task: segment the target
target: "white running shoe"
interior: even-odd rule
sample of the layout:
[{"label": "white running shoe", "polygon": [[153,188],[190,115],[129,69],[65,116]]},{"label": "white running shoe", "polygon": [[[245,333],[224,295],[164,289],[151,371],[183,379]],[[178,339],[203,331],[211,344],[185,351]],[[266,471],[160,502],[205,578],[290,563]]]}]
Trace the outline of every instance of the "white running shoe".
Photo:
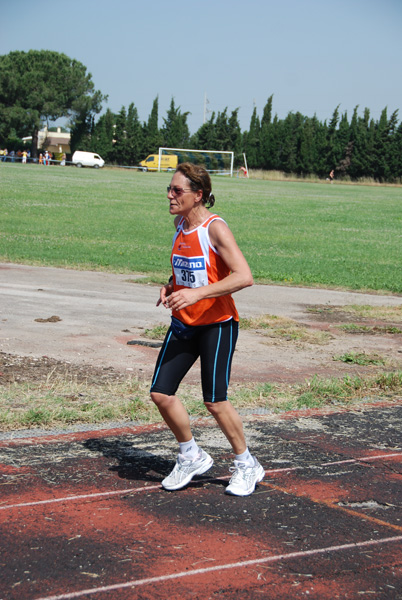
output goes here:
[{"label": "white running shoe", "polygon": [[255,457],[253,457],[255,462],[254,466],[248,466],[244,463],[234,460],[234,467],[229,468],[233,473],[228,486],[225,488],[225,493],[238,496],[246,496],[253,493],[258,482],[262,481],[265,475],[265,471],[264,470]]},{"label": "white running shoe", "polygon": [[186,459],[184,455],[178,453],[176,464],[172,471],[162,482],[162,486],[167,490],[175,490],[180,489],[187,485],[195,475],[201,475],[210,469],[213,464],[213,460],[206,452],[201,449],[199,454],[192,460]]}]

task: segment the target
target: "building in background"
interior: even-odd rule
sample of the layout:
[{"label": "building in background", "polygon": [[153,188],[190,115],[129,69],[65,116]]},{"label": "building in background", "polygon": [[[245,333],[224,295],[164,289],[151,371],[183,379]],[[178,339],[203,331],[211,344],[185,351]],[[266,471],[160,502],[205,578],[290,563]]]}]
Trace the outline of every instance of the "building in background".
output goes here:
[{"label": "building in background", "polygon": [[[38,138],[38,151],[46,150],[56,157],[59,155],[71,153],[70,144],[71,133],[67,132],[63,133],[59,126],[56,131],[49,131],[46,126],[43,130],[39,131]],[[32,143],[32,136],[22,138],[24,143],[28,144]]]}]

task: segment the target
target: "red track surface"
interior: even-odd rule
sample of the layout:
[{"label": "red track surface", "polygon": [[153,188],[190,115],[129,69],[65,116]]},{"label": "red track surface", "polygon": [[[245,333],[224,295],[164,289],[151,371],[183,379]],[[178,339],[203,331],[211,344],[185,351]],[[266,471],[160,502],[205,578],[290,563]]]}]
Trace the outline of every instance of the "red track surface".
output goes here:
[{"label": "red track surface", "polygon": [[[402,406],[396,404],[335,413],[304,413],[253,420],[246,425],[252,448],[266,469],[266,478],[251,497],[239,498],[223,494],[229,476],[230,456],[214,445],[205,448],[215,457],[214,469],[179,492],[169,493],[160,488],[160,481],[173,465],[171,433],[159,426],[13,440],[0,443],[1,600],[134,599],[247,599],[264,598],[290,600],[302,598],[321,600],[374,598],[387,600],[402,599]],[[208,423],[195,428],[197,439],[210,439],[214,431]]]}]

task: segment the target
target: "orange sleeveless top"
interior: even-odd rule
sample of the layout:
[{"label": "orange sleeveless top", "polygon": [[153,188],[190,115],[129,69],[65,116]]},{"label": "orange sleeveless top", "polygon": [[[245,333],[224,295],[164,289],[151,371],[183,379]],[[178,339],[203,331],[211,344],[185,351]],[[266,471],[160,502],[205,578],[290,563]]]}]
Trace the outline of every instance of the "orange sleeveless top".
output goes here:
[{"label": "orange sleeveless top", "polygon": [[[171,257],[174,291],[185,288],[196,288],[211,284],[221,280],[230,274],[230,270],[220,256],[217,250],[212,244],[209,237],[209,226],[215,219],[224,220],[216,215],[211,215],[205,222],[195,229],[187,232],[183,230],[184,222],[183,217],[179,222],[173,240]],[[201,300],[195,304],[180,310],[172,311],[172,315],[187,325],[198,326],[227,321],[232,318],[236,321],[240,321],[232,295],[228,295]]]}]

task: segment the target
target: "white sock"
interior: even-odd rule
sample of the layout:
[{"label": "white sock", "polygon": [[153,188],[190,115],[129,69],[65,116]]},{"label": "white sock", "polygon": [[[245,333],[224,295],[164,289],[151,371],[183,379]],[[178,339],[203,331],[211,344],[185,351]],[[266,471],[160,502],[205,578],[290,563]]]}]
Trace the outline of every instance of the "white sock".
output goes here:
[{"label": "white sock", "polygon": [[239,455],[235,455],[235,460],[239,462],[245,463],[248,466],[254,466],[254,459],[250,452],[248,448],[246,448],[245,452]]},{"label": "white sock", "polygon": [[193,437],[190,441],[182,443],[179,443],[180,453],[181,454],[187,459],[191,459],[195,458],[198,454],[199,453],[199,449]]}]

